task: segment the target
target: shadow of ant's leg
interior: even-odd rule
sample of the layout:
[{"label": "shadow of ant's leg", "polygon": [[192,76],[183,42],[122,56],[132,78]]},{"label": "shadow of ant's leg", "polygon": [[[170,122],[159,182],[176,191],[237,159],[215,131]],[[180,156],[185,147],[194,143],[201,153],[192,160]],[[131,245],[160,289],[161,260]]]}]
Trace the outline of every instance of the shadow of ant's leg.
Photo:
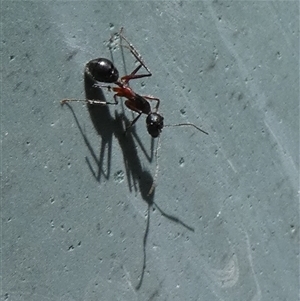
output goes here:
[{"label": "shadow of ant's leg", "polygon": [[153,192],[155,189],[157,181],[159,169],[158,154],[158,152],[161,146],[161,144],[160,135],[158,138],[157,147],[155,153],[156,162],[156,166],[154,178],[150,189],[147,196],[150,196]]},{"label": "shadow of ant's leg", "polygon": [[138,116],[132,120],[128,126],[126,128],[125,132],[128,132],[126,131],[130,128],[135,124],[142,114],[141,111]]}]

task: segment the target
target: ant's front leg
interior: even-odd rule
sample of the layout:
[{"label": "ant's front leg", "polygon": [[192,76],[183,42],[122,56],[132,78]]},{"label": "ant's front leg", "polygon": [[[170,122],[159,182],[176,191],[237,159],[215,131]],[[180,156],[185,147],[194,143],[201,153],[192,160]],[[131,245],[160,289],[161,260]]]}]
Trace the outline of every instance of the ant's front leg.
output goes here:
[{"label": "ant's front leg", "polygon": [[155,108],[155,109],[157,113],[160,103],[160,99],[152,96],[150,95],[143,95],[142,97],[151,101],[155,101],[157,102]]},{"label": "ant's front leg", "polygon": [[127,130],[133,126],[137,121],[139,119],[143,112],[137,109],[132,101],[128,100],[126,100],[125,103],[126,107],[131,110],[137,113],[138,113],[137,117],[134,118],[126,128],[126,133],[127,131]]},{"label": "ant's front leg", "polygon": [[142,114],[141,111],[138,116],[135,118],[134,117],[134,121],[133,119],[127,127],[126,126],[126,131],[130,128],[135,124]]}]

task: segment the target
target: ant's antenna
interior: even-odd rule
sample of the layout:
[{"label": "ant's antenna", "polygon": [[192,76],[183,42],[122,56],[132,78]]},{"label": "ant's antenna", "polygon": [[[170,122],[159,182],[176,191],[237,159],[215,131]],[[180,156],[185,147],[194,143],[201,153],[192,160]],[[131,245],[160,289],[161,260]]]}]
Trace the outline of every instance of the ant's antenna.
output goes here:
[{"label": "ant's antenna", "polygon": [[[158,136],[158,144],[155,152],[156,162],[156,168],[153,182],[151,187],[148,193],[148,196],[152,194],[156,186],[157,179],[158,175],[159,167],[158,156],[158,152],[161,146],[160,136]],[[205,131],[195,125],[191,123],[180,123],[182,124],[166,125],[164,126],[167,127],[184,126],[191,126],[195,128],[201,132],[207,135],[208,135],[208,132]]]},{"label": "ant's antenna", "polygon": [[169,127],[184,126],[191,126],[195,128],[205,134],[208,135],[208,132],[205,131],[195,125],[191,123],[179,123],[181,124],[168,125],[164,125],[164,127]]}]

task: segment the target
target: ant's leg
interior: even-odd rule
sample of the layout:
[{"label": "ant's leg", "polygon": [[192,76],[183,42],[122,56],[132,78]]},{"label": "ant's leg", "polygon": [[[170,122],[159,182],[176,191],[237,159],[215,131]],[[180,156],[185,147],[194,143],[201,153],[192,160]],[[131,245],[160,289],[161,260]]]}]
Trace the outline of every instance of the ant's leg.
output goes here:
[{"label": "ant's leg", "polygon": [[109,85],[107,85],[99,83],[95,83],[94,85],[93,83],[93,87],[98,88],[107,88],[109,92],[110,91],[112,90],[112,87]]},{"label": "ant's leg", "polygon": [[60,101],[61,105],[63,105],[67,103],[72,101],[81,102],[85,102],[89,104],[98,104],[102,105],[115,104],[113,103],[109,103],[105,101],[98,100],[82,99],[83,100],[75,99],[64,99]]},{"label": "ant's leg", "polygon": [[118,105],[117,94],[114,95],[114,100],[115,102],[113,103],[105,101],[99,100],[81,99],[82,100],[76,99],[64,99],[60,101],[61,105],[63,105],[67,103],[72,101],[81,102],[86,102],[87,104],[94,105]]},{"label": "ant's leg", "polygon": [[[145,68],[149,75],[145,75],[147,76],[151,76],[152,74],[150,70],[146,65],[142,57],[139,53],[134,47],[127,39],[123,34],[123,28],[122,26],[119,33],[120,39],[120,46],[123,47],[127,48],[136,59],[137,60],[139,61],[141,65]],[[122,44],[122,40],[123,40],[128,44],[126,45]]]},{"label": "ant's leg", "polygon": [[115,93],[113,97],[114,99],[114,103],[106,103],[108,104],[117,105],[118,103],[118,98],[117,100],[118,95],[116,94]]},{"label": "ant's leg", "polygon": [[[105,102],[106,105],[117,105],[118,103],[118,98],[117,100],[118,95],[116,94],[115,93],[113,97],[114,101],[115,102]],[[93,103],[90,101],[89,100],[89,104],[101,104],[101,102],[95,101]]]},{"label": "ant's leg", "polygon": [[[106,88],[109,90],[107,91],[111,91],[113,90],[114,92],[114,88],[113,88],[109,85],[105,85],[100,83],[96,83],[92,86],[98,88]],[[114,98],[114,102],[113,103],[109,102],[105,102],[105,104],[116,105],[118,104],[117,96],[121,96],[116,94],[118,93],[116,93],[113,97]],[[119,84],[117,81],[115,84]]]},{"label": "ant's leg", "polygon": [[75,102],[85,102],[89,104],[98,104],[105,105],[108,103],[105,101],[98,100],[82,99],[64,99],[60,101],[61,105],[63,105],[67,103],[72,101]]},{"label": "ant's leg", "polygon": [[159,107],[160,103],[160,99],[152,96],[150,95],[143,95],[142,97],[151,101],[156,101],[157,103],[155,107],[156,112],[157,111]]},{"label": "ant's leg", "polygon": [[136,112],[137,114],[138,112],[138,116],[132,120],[128,126],[127,125],[126,131],[135,124],[142,114],[143,112],[139,110],[132,104],[130,100],[126,100],[125,102],[125,106],[132,111]]},{"label": "ant's leg", "polygon": [[138,116],[132,121],[131,122],[128,126],[127,125],[126,131],[135,124],[142,114],[141,111]]},{"label": "ant's leg", "polygon": [[131,72],[131,74],[123,76],[121,79],[121,82],[126,82],[127,84],[130,80],[135,79],[141,78],[148,77],[152,76],[152,73],[142,74],[136,74],[138,71],[142,66],[141,64]]}]

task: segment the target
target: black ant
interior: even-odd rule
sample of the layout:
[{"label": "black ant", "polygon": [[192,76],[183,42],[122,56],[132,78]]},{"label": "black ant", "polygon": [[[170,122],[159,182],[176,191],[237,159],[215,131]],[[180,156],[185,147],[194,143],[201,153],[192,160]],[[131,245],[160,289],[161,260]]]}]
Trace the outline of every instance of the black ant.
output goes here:
[{"label": "black ant", "polygon": [[[128,128],[134,125],[142,114],[147,114],[146,122],[148,133],[154,138],[158,137],[164,125],[163,122],[163,117],[157,112],[160,100],[156,97],[137,94],[129,85],[129,80],[151,76],[151,73],[147,74],[136,74],[143,65],[142,63],[130,74],[122,77],[118,80],[118,71],[110,60],[103,58],[98,58],[87,63],[86,68],[88,74],[96,81],[104,83],[112,83],[116,85],[114,88],[108,85],[98,84],[94,85],[102,88],[104,87],[111,91],[115,92],[114,97],[114,103],[95,100],[85,100],[90,104],[118,105],[118,97],[122,97],[127,98],[125,105],[131,110],[138,113],[138,115],[130,124]],[[154,112],[151,108],[149,101],[157,101]],[[64,103],[71,100],[63,100]]]},{"label": "black ant", "polygon": [[[86,65],[86,73],[96,81],[102,83],[111,83],[116,85],[114,88],[109,85],[97,84],[94,85],[98,87],[106,88],[115,92],[114,96],[114,103],[98,100],[87,100],[65,99],[60,102],[63,104],[70,101],[85,101],[90,104],[114,105],[118,105],[118,97],[122,97],[127,98],[125,105],[131,110],[138,113],[138,115],[130,124],[128,128],[134,125],[142,114],[147,114],[146,122],[148,133],[154,138],[158,137],[164,127],[163,116],[158,113],[158,109],[160,104],[160,99],[149,95],[138,95],[129,85],[129,80],[153,76],[150,70],[145,64],[142,58],[130,42],[123,36],[123,29],[122,27],[119,34],[121,41],[123,40],[128,44],[120,46],[127,47],[140,64],[128,75],[123,76],[119,80],[119,73],[117,69],[111,61],[104,58],[100,58],[89,61]],[[192,126],[207,135],[209,134],[192,123],[183,123],[171,126]],[[148,73],[146,74],[136,74],[143,66]],[[155,101],[157,102],[154,110],[152,110],[149,101]]]},{"label": "black ant", "polygon": [[[146,120],[146,124],[148,132],[153,138],[159,137],[159,136],[164,126],[164,116],[157,112],[160,104],[160,99],[149,95],[141,95],[135,92],[129,85],[130,80],[153,76],[151,72],[144,62],[141,56],[130,42],[123,36],[123,29],[122,27],[119,33],[120,41],[120,46],[128,48],[131,53],[140,64],[129,74],[119,78],[119,73],[117,69],[111,61],[105,58],[98,58],[90,61],[86,64],[85,71],[94,81],[98,82],[93,86],[101,88],[106,88],[110,91],[116,92],[113,97],[115,102],[109,102],[101,100],[93,100],[87,99],[83,100],[71,99],[65,99],[61,101],[62,105],[70,101],[84,101],[92,105],[96,104],[105,105],[118,105],[118,97],[122,97],[126,98],[125,105],[131,110],[139,114],[138,116],[132,120],[126,130],[134,125],[140,117],[143,114],[147,115]],[[181,124],[169,125],[165,125],[166,126],[192,126],[208,136],[208,133],[195,125],[191,123],[179,123]],[[143,66],[147,73],[141,74],[136,74]],[[151,108],[150,101],[157,101],[154,109]],[[151,194],[155,186],[154,182],[149,192]],[[114,84],[115,86],[106,85],[100,83],[105,83]],[[157,164],[156,173],[155,178],[158,170],[158,162]],[[122,44],[122,41],[125,41],[126,45]],[[158,147],[155,154],[157,156]]]}]

